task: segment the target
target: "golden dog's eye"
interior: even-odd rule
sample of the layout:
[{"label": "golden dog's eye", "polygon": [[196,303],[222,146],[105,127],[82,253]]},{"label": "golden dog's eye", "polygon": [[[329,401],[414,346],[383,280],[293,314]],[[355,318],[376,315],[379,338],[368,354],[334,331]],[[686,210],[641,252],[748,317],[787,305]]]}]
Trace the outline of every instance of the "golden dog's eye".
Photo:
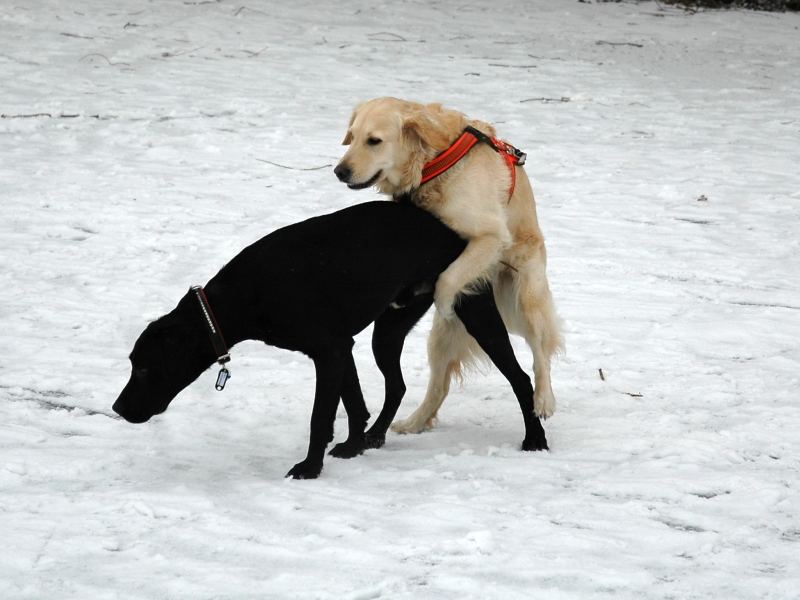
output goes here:
[{"label": "golden dog's eye", "polygon": [[375,137],[370,136],[367,140],[367,144],[373,146],[380,145],[378,144],[382,143],[382,139]]}]

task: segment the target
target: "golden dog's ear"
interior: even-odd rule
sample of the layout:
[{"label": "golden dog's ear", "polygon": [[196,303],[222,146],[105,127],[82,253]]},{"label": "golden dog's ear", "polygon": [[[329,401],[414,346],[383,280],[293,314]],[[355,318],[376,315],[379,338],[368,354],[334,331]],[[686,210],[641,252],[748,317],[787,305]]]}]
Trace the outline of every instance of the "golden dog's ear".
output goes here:
[{"label": "golden dog's ear", "polygon": [[357,116],[358,111],[362,107],[363,103],[359,103],[353,111],[349,122],[346,134],[342,142],[342,145],[349,145],[352,141],[353,137],[351,131],[352,126]]},{"label": "golden dog's ear", "polygon": [[432,112],[425,107],[422,107],[413,111],[404,119],[403,126],[403,131],[404,135],[413,140],[418,142],[423,148],[427,147],[428,149],[441,150],[447,147],[451,141],[448,133]]},{"label": "golden dog's ear", "polygon": [[352,138],[353,138],[352,134],[348,127],[348,129],[344,138],[341,144],[346,146],[348,145],[352,142]]}]

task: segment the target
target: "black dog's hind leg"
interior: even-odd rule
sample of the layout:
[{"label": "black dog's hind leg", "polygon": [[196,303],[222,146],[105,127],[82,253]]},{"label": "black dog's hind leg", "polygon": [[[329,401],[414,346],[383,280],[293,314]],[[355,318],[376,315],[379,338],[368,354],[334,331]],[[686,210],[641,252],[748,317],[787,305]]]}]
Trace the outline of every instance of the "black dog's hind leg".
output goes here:
[{"label": "black dog's hind leg", "polygon": [[372,340],[373,353],[378,367],[385,378],[385,398],[383,407],[375,422],[366,433],[365,444],[367,448],[380,448],[385,442],[385,435],[398,410],[406,389],[401,369],[400,359],[405,339],[410,331],[432,304],[434,296],[429,292],[409,299],[403,306],[396,308],[388,308],[375,322]]},{"label": "black dog's hind leg", "polygon": [[351,458],[363,453],[365,436],[364,432],[370,415],[365,404],[354,360],[351,353],[345,365],[341,389],[341,399],[348,416],[348,437],[346,441],[336,445],[328,454],[340,458]]},{"label": "black dog's hind leg", "polygon": [[324,455],[326,447],[333,437],[334,422],[343,380],[343,376],[348,360],[352,360],[351,351],[353,342],[351,338],[348,343],[334,344],[324,351],[315,353],[312,357],[315,366],[316,378],[315,395],[311,418],[309,447],[306,458],[291,469],[286,475],[295,479],[312,479],[318,477],[322,469]]},{"label": "black dog's hind leg", "polygon": [[529,377],[519,365],[512,348],[507,330],[497,309],[491,286],[487,286],[480,294],[462,295],[456,305],[454,310],[467,329],[495,365],[510,383],[519,403],[525,426],[525,438],[522,444],[522,450],[544,450],[548,448],[544,430],[539,419],[533,412],[533,388]]}]

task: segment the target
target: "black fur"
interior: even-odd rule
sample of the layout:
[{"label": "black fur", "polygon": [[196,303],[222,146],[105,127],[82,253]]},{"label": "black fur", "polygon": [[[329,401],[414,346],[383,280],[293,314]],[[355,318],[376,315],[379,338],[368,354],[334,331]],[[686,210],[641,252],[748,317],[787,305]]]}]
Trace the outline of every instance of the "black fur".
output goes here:
[{"label": "black fur", "polygon": [[[246,339],[257,339],[278,347],[303,352],[313,360],[316,372],[316,385],[307,458],[288,471],[293,478],[316,478],[321,471],[326,445],[331,441],[336,410],[340,397],[348,414],[349,437],[330,452],[337,457],[353,457],[368,447],[380,447],[405,391],[399,360],[406,335],[431,305],[435,279],[462,251],[466,243],[432,216],[414,206],[383,202],[366,203],[279,229],[243,250],[204,287],[229,348]],[[129,422],[143,422],[164,411],[175,396],[215,362],[215,354],[196,297],[188,292],[171,312],[147,326],[131,352],[132,375],[112,408]],[[455,312],[511,384],[522,408],[526,431],[523,450],[547,449],[543,428],[533,413],[533,390],[529,378],[516,361],[506,331],[495,305],[491,288],[481,294],[462,297]],[[351,351],[354,336],[374,320],[373,349],[378,367],[386,378],[385,404],[374,425],[365,433],[368,416]]]}]

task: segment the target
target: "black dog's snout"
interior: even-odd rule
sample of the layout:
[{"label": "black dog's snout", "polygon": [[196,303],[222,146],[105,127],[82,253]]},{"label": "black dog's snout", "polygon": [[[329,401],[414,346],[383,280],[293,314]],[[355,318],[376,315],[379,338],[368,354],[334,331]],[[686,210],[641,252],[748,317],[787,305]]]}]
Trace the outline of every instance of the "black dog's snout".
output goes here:
[{"label": "black dog's snout", "polygon": [[128,422],[137,424],[147,422],[153,414],[146,410],[143,411],[131,406],[120,397],[116,400],[112,406],[112,410]]},{"label": "black dog's snout", "polygon": [[334,172],[340,181],[344,182],[348,182],[352,174],[351,170],[348,166],[343,163],[341,163],[335,167]]}]

